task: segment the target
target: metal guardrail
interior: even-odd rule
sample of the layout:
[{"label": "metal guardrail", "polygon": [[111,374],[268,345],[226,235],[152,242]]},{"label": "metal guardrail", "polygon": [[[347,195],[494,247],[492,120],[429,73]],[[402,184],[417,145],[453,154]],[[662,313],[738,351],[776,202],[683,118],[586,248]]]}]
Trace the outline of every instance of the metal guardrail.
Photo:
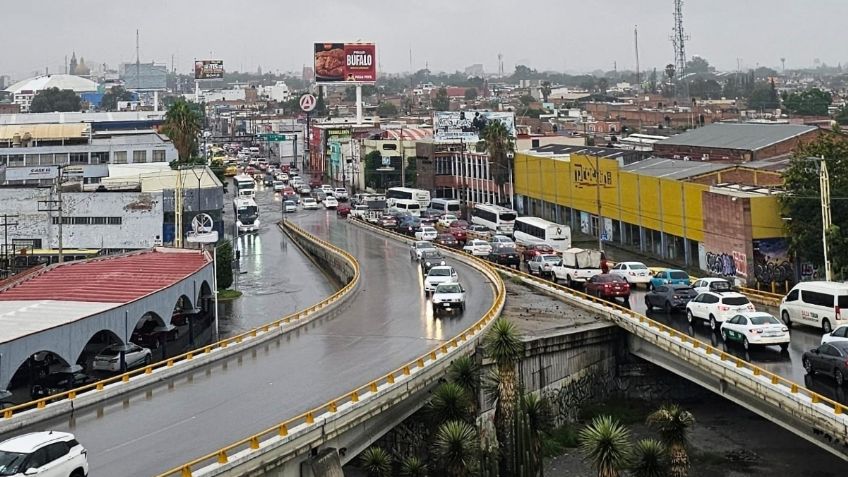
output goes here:
[{"label": "metal guardrail", "polygon": [[759,303],[768,306],[779,307],[784,295],[758,290],[756,289],[740,287],[739,291]]},{"label": "metal guardrail", "polygon": [[[468,255],[469,260],[476,263],[478,269],[488,272],[487,276],[494,281],[496,289],[495,300],[487,312],[476,322],[456,337],[392,371],[335,399],[320,406],[235,442],[225,447],[162,473],[158,477],[178,476],[183,477],[193,477],[194,472],[214,464],[228,464],[232,455],[246,451],[257,451],[268,445],[269,441],[283,438],[294,439],[300,434],[305,434],[326,417],[350,410],[389,388],[402,384],[426,368],[440,361],[456,349],[467,344],[480,337],[490,323],[500,314],[506,298],[505,286],[499,275],[489,262]],[[389,235],[401,237],[406,241],[408,237],[385,230],[360,221],[365,226]],[[455,253],[462,253],[452,249]]]},{"label": "metal guardrail", "polygon": [[8,420],[23,412],[44,409],[50,404],[68,400],[74,400],[83,393],[104,391],[107,386],[130,382],[132,378],[152,375],[156,369],[171,368],[181,363],[187,363],[197,358],[234,345],[249,341],[270,332],[277,331],[286,325],[295,324],[343,298],[356,286],[360,276],[360,267],[358,262],[352,255],[328,242],[313,236],[294,224],[289,223],[285,226],[342,256],[354,268],[354,274],[351,280],[332,295],[318,303],[300,311],[287,315],[277,320],[236,335],[153,364],[67,391],[7,408],[2,411],[2,419]]}]

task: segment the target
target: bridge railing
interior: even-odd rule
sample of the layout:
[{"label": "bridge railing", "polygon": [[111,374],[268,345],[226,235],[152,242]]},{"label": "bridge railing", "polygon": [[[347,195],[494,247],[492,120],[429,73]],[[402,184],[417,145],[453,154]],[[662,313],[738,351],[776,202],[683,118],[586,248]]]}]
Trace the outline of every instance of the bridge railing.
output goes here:
[{"label": "bridge railing", "polygon": [[353,278],[337,291],[325,299],[304,309],[284,316],[277,320],[254,328],[245,332],[158,362],[80,387],[3,409],[1,423],[27,411],[46,409],[51,404],[74,400],[84,394],[94,392],[102,392],[117,385],[129,383],[134,378],[150,375],[159,370],[172,368],[182,363],[188,363],[200,357],[208,355],[232,346],[260,338],[269,333],[278,332],[287,327],[298,325],[307,318],[346,297],[358,283],[360,276],[360,267],[358,261],[349,253],[322,239],[312,236],[294,224],[285,224],[296,233],[308,236],[312,240],[342,256],[353,269]]},{"label": "bridge railing", "polygon": [[[466,348],[481,338],[490,323],[499,316],[506,299],[505,284],[489,262],[474,257],[462,255],[465,260],[471,262],[491,280],[495,287],[495,297],[491,306],[481,318],[454,338],[390,372],[358,387],[331,401],[231,444],[225,447],[162,473],[158,477],[178,476],[185,477],[202,474],[204,468],[217,465],[227,465],[235,455],[240,456],[264,449],[273,443],[279,443],[281,439],[294,440],[310,431],[314,426],[342,413],[348,412],[362,405],[366,405],[381,393],[389,389],[407,383],[428,368],[443,362],[462,348]],[[388,235],[396,235],[405,239],[409,238],[374,227],[374,229]]]}]

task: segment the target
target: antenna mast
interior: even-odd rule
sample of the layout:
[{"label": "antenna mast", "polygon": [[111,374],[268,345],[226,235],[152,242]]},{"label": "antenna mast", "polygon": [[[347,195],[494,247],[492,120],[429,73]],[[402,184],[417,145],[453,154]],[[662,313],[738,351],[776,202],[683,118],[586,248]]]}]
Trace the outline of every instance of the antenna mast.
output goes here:
[{"label": "antenna mast", "polygon": [[638,35],[638,24],[634,28],[635,55],[636,62],[636,66],[637,84],[641,86],[640,62],[639,59]]},{"label": "antenna mast", "polygon": [[136,55],[137,53],[136,62],[136,89],[140,89],[140,66],[139,43],[139,31],[137,28],[136,33]]},{"label": "antenna mast", "polygon": [[684,32],[682,6],[683,8],[683,0],[674,0],[674,23],[673,34],[671,38],[674,48],[675,66],[677,82],[684,87],[684,91],[677,91],[688,98],[688,93],[687,82],[683,79],[685,75],[686,60],[685,43],[690,37]]}]

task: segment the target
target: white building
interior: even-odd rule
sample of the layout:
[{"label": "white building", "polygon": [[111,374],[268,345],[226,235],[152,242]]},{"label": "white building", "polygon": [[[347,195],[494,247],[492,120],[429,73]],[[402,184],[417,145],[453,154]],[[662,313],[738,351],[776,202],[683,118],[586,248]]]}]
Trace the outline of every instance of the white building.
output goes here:
[{"label": "white building", "polygon": [[291,93],[287,85],[283,81],[279,81],[271,86],[264,86],[260,87],[259,95],[264,99],[272,100],[278,102],[284,102],[291,99]]},{"label": "white building", "polygon": [[17,82],[4,90],[12,94],[13,102],[19,104],[22,112],[29,112],[32,101],[34,97],[39,91],[51,88],[57,88],[61,90],[71,90],[78,94],[89,92],[96,92],[98,88],[97,83],[82,77],[72,75],[60,74],[44,75]]}]

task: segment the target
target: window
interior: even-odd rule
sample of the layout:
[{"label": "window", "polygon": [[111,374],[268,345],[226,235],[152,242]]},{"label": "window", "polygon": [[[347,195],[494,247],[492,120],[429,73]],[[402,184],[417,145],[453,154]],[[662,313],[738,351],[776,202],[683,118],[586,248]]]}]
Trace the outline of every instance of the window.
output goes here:
[{"label": "window", "polygon": [[27,466],[29,468],[39,468],[45,465],[49,462],[47,452],[47,447],[42,448],[38,449],[31,454]]},{"label": "window", "polygon": [[[81,216],[71,217],[66,216],[62,218],[62,225],[122,225],[122,217],[79,217]],[[56,226],[59,222],[59,217],[53,217],[51,222]]]},{"label": "window", "polygon": [[844,326],[840,327],[839,327],[831,333],[831,336],[836,337],[846,337],[846,332],[848,332],[848,327]]},{"label": "window", "polygon": [[726,305],[736,306],[745,305],[749,303],[748,299],[743,296],[738,297],[726,297],[722,299],[722,303]]},{"label": "window", "polygon": [[100,152],[91,152],[91,164],[109,164],[109,151],[102,151]]},{"label": "window", "polygon": [[137,151],[133,151],[133,163],[146,163],[147,161],[147,151],[145,150],[135,150]]},{"label": "window", "polygon": [[843,309],[848,308],[848,295],[839,295],[837,298],[839,308]]},{"label": "window", "polygon": [[47,452],[47,462],[52,462],[68,454],[70,449],[66,442],[58,442],[49,445],[45,448]]},{"label": "window", "polygon": [[70,153],[69,164],[88,164],[88,153]]},{"label": "window", "polygon": [[55,159],[54,154],[40,154],[39,158],[39,165],[54,165],[55,163]]},{"label": "window", "polygon": [[821,353],[827,356],[837,357],[841,357],[841,353],[838,349],[828,344],[824,344],[820,349]]},{"label": "window", "polygon": [[11,167],[19,167],[24,165],[24,156],[22,155],[12,155],[8,156],[8,166]]},{"label": "window", "polygon": [[152,162],[166,162],[166,151],[164,150],[153,150],[152,153]]},{"label": "window", "polygon": [[25,157],[25,165],[28,166],[38,166],[39,164],[39,155],[37,154],[27,154]]},{"label": "window", "polygon": [[127,162],[127,151],[114,151],[113,154],[113,158],[112,163],[115,164],[126,164]]},{"label": "window", "polygon": [[827,307],[829,308],[834,306],[834,296],[829,294],[811,291],[807,290],[803,290],[801,294],[802,300],[804,302],[811,305]]},{"label": "window", "polygon": [[798,299],[799,292],[796,288],[796,290],[793,290],[787,295],[786,300],[788,302],[793,301],[797,301]]},{"label": "window", "polygon": [[709,303],[711,304],[718,303],[719,301],[719,297],[712,295],[705,295],[704,300],[705,303]]}]

